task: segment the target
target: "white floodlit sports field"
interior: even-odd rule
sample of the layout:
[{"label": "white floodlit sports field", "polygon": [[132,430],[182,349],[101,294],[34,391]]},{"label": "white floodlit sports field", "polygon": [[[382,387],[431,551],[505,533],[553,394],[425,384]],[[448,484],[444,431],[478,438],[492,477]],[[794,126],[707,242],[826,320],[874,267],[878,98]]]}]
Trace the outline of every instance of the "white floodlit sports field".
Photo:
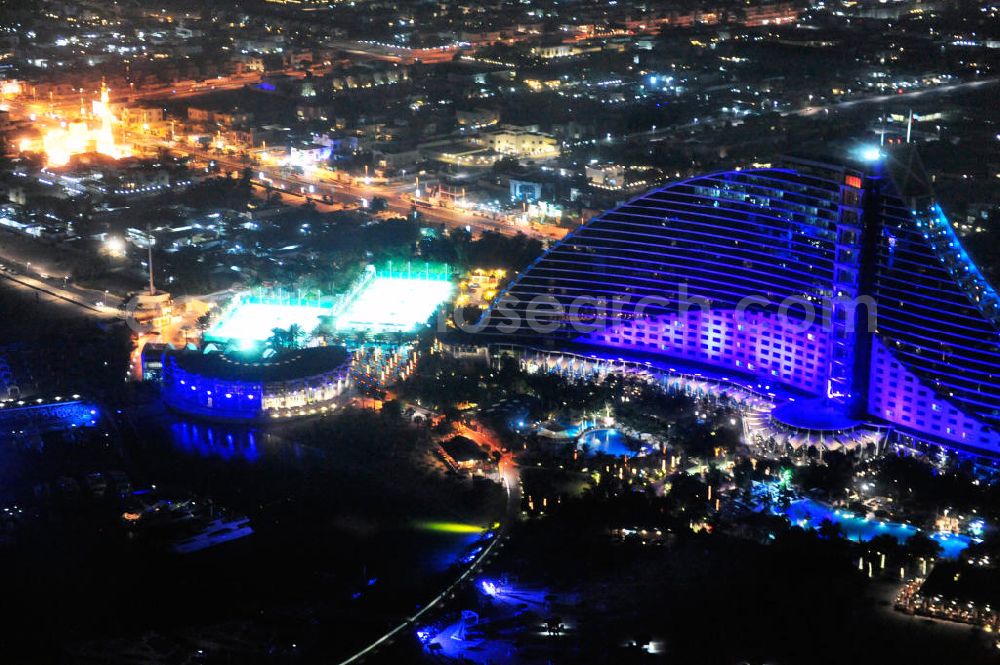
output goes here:
[{"label": "white floodlit sports field", "polygon": [[450,297],[452,286],[450,281],[399,277],[377,277],[370,283],[337,319],[336,326],[338,330],[370,330],[374,332],[408,332],[427,321],[439,305]]},{"label": "white floodlit sports field", "polygon": [[275,328],[287,329],[295,323],[307,334],[311,334],[319,324],[319,317],[330,314],[332,310],[328,307],[300,304],[268,304],[248,302],[237,306],[208,332],[207,338],[219,340],[233,340],[246,343],[267,341]]},{"label": "white floodlit sports field", "polygon": [[427,321],[439,305],[450,297],[452,286],[450,281],[400,277],[375,277],[338,316],[330,306],[322,307],[315,304],[268,304],[257,302],[245,302],[236,306],[206,334],[206,339],[218,341],[233,341],[247,345],[268,340],[275,328],[287,329],[295,323],[307,334],[311,334],[319,325],[321,316],[335,315],[335,328],[345,331],[408,332]]}]

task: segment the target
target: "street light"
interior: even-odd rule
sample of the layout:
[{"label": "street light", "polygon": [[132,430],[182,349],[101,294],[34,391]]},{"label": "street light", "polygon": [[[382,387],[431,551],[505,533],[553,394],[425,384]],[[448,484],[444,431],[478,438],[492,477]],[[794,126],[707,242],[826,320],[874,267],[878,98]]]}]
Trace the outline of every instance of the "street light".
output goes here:
[{"label": "street light", "polygon": [[125,252],[125,244],[124,240],[118,237],[110,237],[105,240],[104,247],[105,251],[109,254],[117,257],[124,256]]}]

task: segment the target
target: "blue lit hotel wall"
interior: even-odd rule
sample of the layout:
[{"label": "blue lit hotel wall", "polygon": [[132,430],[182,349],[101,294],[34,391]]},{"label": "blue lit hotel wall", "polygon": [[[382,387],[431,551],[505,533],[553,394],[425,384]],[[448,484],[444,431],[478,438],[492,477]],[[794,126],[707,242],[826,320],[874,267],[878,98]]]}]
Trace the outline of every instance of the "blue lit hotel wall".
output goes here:
[{"label": "blue lit hotel wall", "polygon": [[[837,294],[855,295],[858,278],[858,215],[842,215],[846,189],[854,190],[847,200],[859,206],[860,187],[846,188],[841,179],[802,174],[788,168],[717,173],[667,185],[599,216],[553,247],[517,279],[499,299],[500,307],[484,321],[487,332],[500,332],[505,310],[526,319],[532,298],[546,295],[563,305],[562,313],[534,313],[562,339],[591,345],[653,353],[735,371],[781,383],[816,396],[851,397],[854,339],[844,325],[823,326],[823,320],[835,321],[836,310],[829,305]],[[799,319],[806,301],[817,313],[811,323]],[[789,298],[789,322],[778,316],[778,306]],[[593,332],[579,334],[575,321],[593,325]],[[595,299],[594,304],[574,308],[574,298]]]},{"label": "blue lit hotel wall", "polygon": [[947,219],[929,194],[929,189],[897,177],[883,182],[878,217],[882,224],[877,239],[874,291],[878,301],[878,332],[872,343],[868,408],[871,414],[928,439],[1000,454],[1000,307],[996,293],[966,254]]},{"label": "blue lit hotel wall", "polygon": [[164,356],[162,388],[164,398],[167,404],[181,411],[209,416],[236,419],[258,419],[262,413],[262,397],[263,387],[262,383],[234,381],[202,376],[187,371],[180,367],[174,357]]},{"label": "blue lit hotel wall", "polygon": [[[741,374],[839,402],[856,414],[887,421],[918,440],[1000,453],[997,429],[1000,424],[1000,317],[997,296],[974,267],[925,187],[915,187],[911,169],[892,176],[879,166],[869,171],[797,159],[780,168],[724,172],[668,184],[594,218],[541,256],[504,291],[480,322],[483,332],[552,347],[561,343],[651,354]],[[869,306],[842,304],[859,296],[874,297],[877,329],[868,334]],[[795,302],[808,302],[817,315],[810,324],[795,319],[802,307]],[[512,323],[531,319],[547,331],[542,334]],[[780,302],[792,304],[786,319],[777,315]],[[552,306],[530,306],[537,296],[544,296]]]}]

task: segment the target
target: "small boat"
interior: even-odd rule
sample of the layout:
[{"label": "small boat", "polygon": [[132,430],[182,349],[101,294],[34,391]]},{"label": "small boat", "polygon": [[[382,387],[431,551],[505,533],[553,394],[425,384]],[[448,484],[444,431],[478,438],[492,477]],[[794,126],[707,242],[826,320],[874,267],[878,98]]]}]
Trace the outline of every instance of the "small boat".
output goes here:
[{"label": "small boat", "polygon": [[136,507],[126,510],[122,515],[122,521],[131,528],[146,530],[169,530],[178,528],[197,519],[197,507],[193,501],[174,502],[164,499],[151,504],[141,504]]},{"label": "small boat", "polygon": [[188,554],[212,547],[216,545],[245,537],[251,535],[253,531],[249,524],[249,519],[244,517],[229,520],[217,519],[210,522],[197,534],[174,543],[171,547],[172,551],[179,554]]}]

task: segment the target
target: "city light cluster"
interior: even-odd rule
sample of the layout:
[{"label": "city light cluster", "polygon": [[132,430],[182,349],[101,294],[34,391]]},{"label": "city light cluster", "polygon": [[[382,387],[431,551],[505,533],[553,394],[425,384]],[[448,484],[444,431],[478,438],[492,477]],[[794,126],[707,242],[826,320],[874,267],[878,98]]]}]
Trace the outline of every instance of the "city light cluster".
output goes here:
[{"label": "city light cluster", "polygon": [[120,159],[131,155],[130,147],[116,142],[114,134],[114,126],[117,121],[110,107],[109,92],[106,86],[102,85],[100,98],[92,102],[91,117],[72,122],[63,122],[58,126],[46,130],[40,140],[24,139],[20,142],[19,149],[23,152],[44,152],[47,167],[65,166],[74,155],[92,152],[99,153],[115,159]]}]

